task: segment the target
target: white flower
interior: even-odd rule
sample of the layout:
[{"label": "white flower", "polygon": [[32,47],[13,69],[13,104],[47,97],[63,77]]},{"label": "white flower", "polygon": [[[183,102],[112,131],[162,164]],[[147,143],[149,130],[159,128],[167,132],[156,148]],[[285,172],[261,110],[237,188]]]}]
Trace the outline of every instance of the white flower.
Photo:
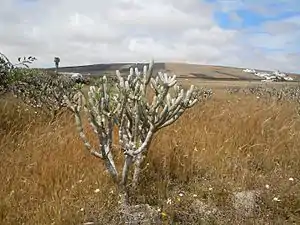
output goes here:
[{"label": "white flower", "polygon": [[265,186],[266,189],[269,189],[270,187],[267,183]]},{"label": "white flower", "polygon": [[99,193],[100,191],[100,189],[96,189],[95,188],[94,193]]},{"label": "white flower", "polygon": [[167,200],[167,204],[170,204],[168,205],[172,204],[172,201],[169,197]]},{"label": "white flower", "polygon": [[294,181],[294,178],[290,177],[289,180],[290,181]]},{"label": "white flower", "polygon": [[273,200],[273,201],[280,202],[281,201],[278,197],[274,197]]},{"label": "white flower", "polygon": [[211,187],[207,190],[212,191],[214,189]]},{"label": "white flower", "polygon": [[184,194],[183,193],[179,193],[179,196],[182,197],[183,197]]},{"label": "white flower", "polygon": [[193,197],[197,197],[197,194],[193,194]]},{"label": "white flower", "polygon": [[83,212],[84,210],[84,208],[81,208],[80,211]]}]

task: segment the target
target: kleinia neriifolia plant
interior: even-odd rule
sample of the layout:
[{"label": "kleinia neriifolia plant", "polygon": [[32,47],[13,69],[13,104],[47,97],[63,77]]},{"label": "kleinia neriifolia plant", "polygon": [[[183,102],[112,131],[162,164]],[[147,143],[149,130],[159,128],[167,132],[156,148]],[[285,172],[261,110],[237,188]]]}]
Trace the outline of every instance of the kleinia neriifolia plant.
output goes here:
[{"label": "kleinia neriifolia plant", "polygon": [[[131,175],[132,185],[137,185],[141,170],[141,165],[155,133],[161,129],[170,125],[176,121],[185,111],[195,105],[199,99],[203,100],[203,94],[207,100],[211,93],[196,90],[193,85],[186,91],[178,85],[175,75],[171,76],[160,71],[155,77],[153,71],[154,62],[149,63],[149,69],[146,65],[141,73],[137,68],[131,68],[129,75],[122,76],[120,72],[116,71],[117,82],[113,83],[109,82],[105,76],[101,80],[98,86],[91,86],[87,94],[80,90],[72,100],[65,95],[65,99],[69,107],[74,112],[76,123],[80,137],[91,154],[103,161],[108,171],[120,190],[121,202],[123,206],[128,206],[128,180]],[[113,139],[113,127],[117,127],[118,133],[118,144],[124,156],[122,169],[118,169],[116,165],[112,149]],[[83,128],[82,115],[87,115],[88,121],[99,141],[99,146],[95,148],[91,145]],[[82,109],[86,114],[80,113]]]}]

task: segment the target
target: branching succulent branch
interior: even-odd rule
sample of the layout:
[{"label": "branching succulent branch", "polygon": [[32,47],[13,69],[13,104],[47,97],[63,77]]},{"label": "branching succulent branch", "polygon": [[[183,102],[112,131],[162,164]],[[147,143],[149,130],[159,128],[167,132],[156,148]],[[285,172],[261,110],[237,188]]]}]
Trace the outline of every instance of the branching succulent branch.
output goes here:
[{"label": "branching succulent branch", "polygon": [[[65,101],[69,106],[70,109],[74,112],[76,123],[80,136],[83,141],[86,148],[90,151],[92,155],[96,156],[104,160],[107,169],[112,176],[114,180],[118,180],[118,172],[113,158],[112,149],[113,133],[114,123],[114,119],[118,110],[120,106],[120,103],[114,102],[111,99],[112,96],[108,90],[106,77],[103,77],[102,81],[99,87],[91,86],[88,92],[87,97],[81,90],[76,96],[76,100],[75,98],[71,101],[69,97],[64,95]],[[89,123],[93,129],[93,130],[99,141],[99,147],[95,150],[88,141],[84,132],[80,112],[81,107],[88,116]]]},{"label": "branching succulent branch", "polygon": [[[140,172],[140,167],[154,135],[157,131],[175,122],[183,113],[187,109],[193,106],[198,100],[200,92],[195,91],[193,86],[186,92],[177,85],[176,77],[175,75],[171,77],[165,73],[159,72],[155,78],[153,75],[153,64],[151,64],[149,70],[145,67],[143,73],[141,73],[136,69],[134,74],[132,69],[128,77],[125,81],[118,75],[120,81],[119,89],[123,90],[123,82],[127,81],[129,92],[129,100],[126,106],[126,116],[123,116],[127,122],[128,126],[123,126],[124,120],[119,128],[120,130],[119,136],[125,156],[131,159],[127,161],[133,163],[134,161],[135,167],[133,178],[133,185],[136,186]],[[154,95],[151,101],[145,92],[150,88]]]}]

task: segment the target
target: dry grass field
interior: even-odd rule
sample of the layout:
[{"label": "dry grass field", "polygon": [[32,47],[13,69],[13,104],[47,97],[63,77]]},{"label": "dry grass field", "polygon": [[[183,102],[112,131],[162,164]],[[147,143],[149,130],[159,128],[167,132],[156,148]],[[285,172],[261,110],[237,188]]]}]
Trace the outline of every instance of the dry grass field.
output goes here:
[{"label": "dry grass field", "polygon": [[[146,203],[160,207],[164,224],[294,224],[300,224],[300,118],[297,112],[297,105],[290,103],[279,103],[257,99],[253,96],[230,95],[220,91],[210,100],[203,105],[197,105],[188,111],[173,125],[159,132],[152,143],[148,158],[143,167],[143,173],[137,197],[131,201]],[[72,116],[68,113],[62,114],[54,124],[48,124],[49,119],[13,99],[8,97],[0,100],[0,156],[1,162],[0,179],[0,225],[24,224],[29,225],[54,225],[82,224],[91,220],[98,224],[118,224],[116,213],[117,195],[110,178],[103,168],[102,162],[85,152],[84,147],[77,134]],[[253,217],[243,218],[237,216],[232,205],[231,196],[234,191],[260,190],[260,210]],[[192,204],[197,199],[212,205],[223,212],[204,221],[192,211]]]}]

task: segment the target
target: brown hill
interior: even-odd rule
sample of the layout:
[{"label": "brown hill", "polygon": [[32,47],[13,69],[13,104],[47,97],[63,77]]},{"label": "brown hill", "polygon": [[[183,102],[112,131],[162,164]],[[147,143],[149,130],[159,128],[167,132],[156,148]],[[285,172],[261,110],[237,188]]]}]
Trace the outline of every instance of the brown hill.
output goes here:
[{"label": "brown hill", "polygon": [[[247,68],[225,67],[226,66],[204,65],[193,64],[179,63],[165,63],[165,70],[172,72],[179,75],[179,77],[191,79],[194,78],[204,80],[227,81],[240,81],[244,80],[247,81],[254,80],[258,81],[263,79],[251,73],[242,72],[244,71],[242,70]],[[287,74],[297,80],[300,80],[300,76],[296,74]],[[259,70],[255,70],[258,72],[271,72],[273,71]]]},{"label": "brown hill", "polygon": [[[154,68],[155,72],[160,71],[167,71],[176,74],[180,78],[195,79],[215,81],[258,81],[263,79],[253,74],[241,71],[246,68],[227,67],[223,66],[208,65],[204,65],[181,63],[156,63]],[[137,67],[142,71],[143,66],[149,64],[141,63],[114,63],[110,64],[99,64],[79,66],[66,67],[62,67],[58,70],[61,72],[70,72],[81,73],[84,75],[100,76],[104,74],[114,74],[117,69],[121,70],[121,72],[127,73],[129,68],[132,66]],[[297,81],[300,81],[300,76],[297,74],[287,74],[292,77]],[[271,72],[264,70],[255,70],[261,72]],[[53,68],[49,68],[49,70],[54,70]]]}]

